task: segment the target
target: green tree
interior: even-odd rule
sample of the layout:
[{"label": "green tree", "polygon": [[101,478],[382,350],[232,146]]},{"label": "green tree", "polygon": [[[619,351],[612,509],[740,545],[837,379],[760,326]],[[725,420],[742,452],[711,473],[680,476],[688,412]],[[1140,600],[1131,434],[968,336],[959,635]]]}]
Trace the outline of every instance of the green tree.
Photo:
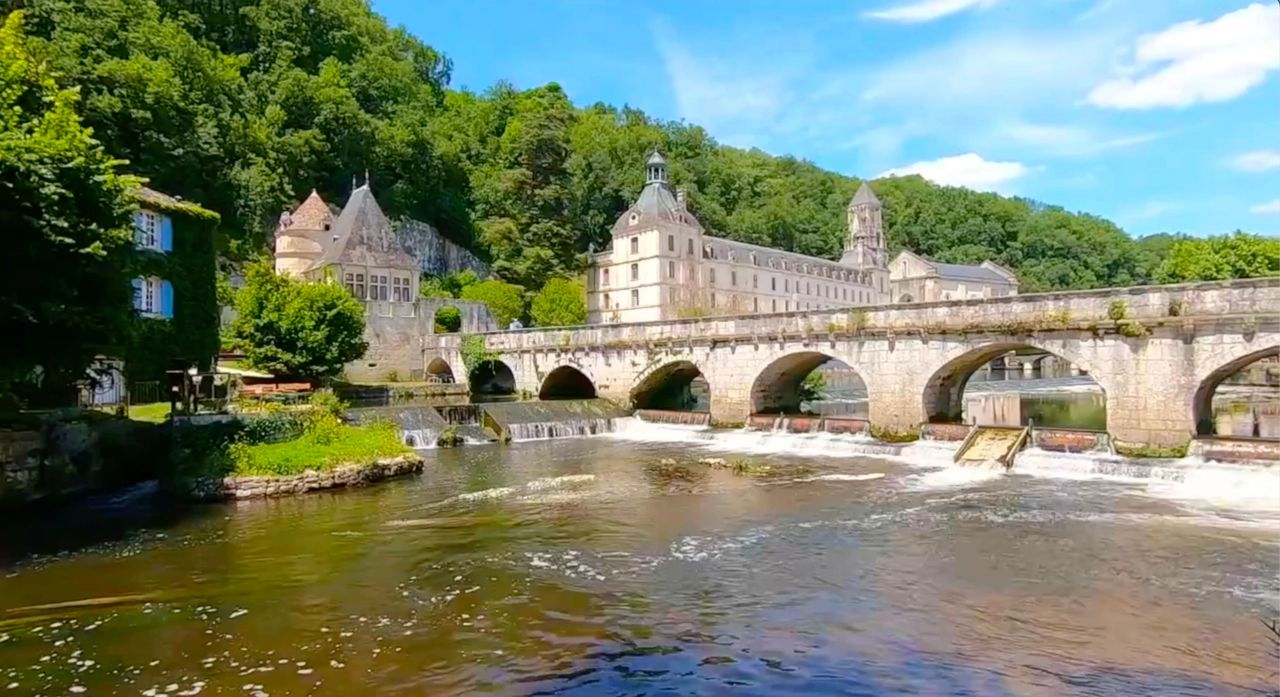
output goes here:
[{"label": "green tree", "polygon": [[533,299],[530,308],[530,317],[535,326],[543,327],[558,326],[569,326],[583,324],[586,319],[585,289],[580,282],[563,278],[553,278],[546,283]]},{"label": "green tree", "polygon": [[30,385],[38,373],[45,388],[64,386],[83,378],[92,359],[99,354],[111,355],[126,342],[132,316],[128,270],[132,246],[130,189],[138,180],[118,173],[118,164],[79,120],[77,92],[58,86],[47,61],[25,35],[23,12],[12,12],[0,27],[0,193],[0,227],[6,235],[6,250],[0,257],[0,332],[5,338],[5,348],[0,354],[0,401],[11,402]]},{"label": "green tree", "polygon": [[524,296],[524,289],[516,285],[492,279],[464,287],[459,297],[463,299],[482,302],[487,305],[500,327],[505,328],[513,320],[523,316],[525,303]]},{"label": "green tree", "polygon": [[451,333],[459,331],[462,319],[461,314],[458,308],[453,306],[445,306],[437,310],[434,317],[435,333]]},{"label": "green tree", "polygon": [[1175,242],[1162,262],[1153,273],[1154,280],[1161,283],[1171,283],[1271,276],[1280,275],[1280,239],[1265,237],[1238,231],[1232,234],[1201,239],[1186,239]]},{"label": "green tree", "polygon": [[245,352],[248,361],[253,367],[283,376],[322,379],[337,375],[345,364],[361,357],[368,346],[363,339],[364,307],[339,285],[331,283],[312,283],[297,281],[275,273],[269,263],[258,263],[248,269],[244,286],[237,294],[236,307],[238,315],[230,330],[236,346]]},{"label": "green tree", "polygon": [[804,378],[800,387],[800,399],[807,402],[821,399],[825,397],[826,391],[826,384],[825,375],[820,371],[815,369]]}]

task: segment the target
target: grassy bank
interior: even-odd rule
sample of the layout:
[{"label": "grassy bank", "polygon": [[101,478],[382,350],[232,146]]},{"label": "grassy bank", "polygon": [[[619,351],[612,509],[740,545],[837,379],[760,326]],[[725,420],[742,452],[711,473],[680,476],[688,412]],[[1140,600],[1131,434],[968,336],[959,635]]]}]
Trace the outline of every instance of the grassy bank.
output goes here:
[{"label": "grassy bank", "polygon": [[397,428],[392,424],[378,424],[359,426],[337,424],[320,431],[309,431],[300,438],[283,442],[251,444],[241,442],[230,445],[230,458],[234,466],[229,474],[250,476],[265,475],[293,475],[309,470],[322,471],[344,464],[366,464],[377,460],[411,453],[412,449],[402,443]]}]

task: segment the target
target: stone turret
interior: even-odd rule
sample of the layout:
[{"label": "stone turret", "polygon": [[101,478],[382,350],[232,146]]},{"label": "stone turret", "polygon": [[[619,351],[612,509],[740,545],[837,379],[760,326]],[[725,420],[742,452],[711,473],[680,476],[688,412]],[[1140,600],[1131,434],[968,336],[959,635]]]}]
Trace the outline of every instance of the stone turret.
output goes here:
[{"label": "stone turret", "polygon": [[315,264],[320,260],[331,235],[333,216],[327,204],[314,189],[295,211],[282,213],[276,232],[274,250],[275,269],[277,273],[300,278]]}]

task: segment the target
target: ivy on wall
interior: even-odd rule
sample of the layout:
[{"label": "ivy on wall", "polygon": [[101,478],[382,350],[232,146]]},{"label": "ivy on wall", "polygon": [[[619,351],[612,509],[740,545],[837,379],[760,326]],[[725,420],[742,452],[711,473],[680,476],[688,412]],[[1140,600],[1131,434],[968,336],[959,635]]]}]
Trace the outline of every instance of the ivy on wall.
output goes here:
[{"label": "ivy on wall", "polygon": [[187,368],[194,365],[198,370],[208,370],[219,348],[219,322],[215,262],[216,256],[215,231],[219,222],[219,215],[191,203],[160,197],[146,196],[139,206],[170,216],[173,226],[172,252],[138,250],[133,258],[131,276],[156,276],[172,283],[174,303],[173,317],[166,320],[138,316],[121,352],[125,362],[125,370],[129,381],[162,380],[166,370]]}]

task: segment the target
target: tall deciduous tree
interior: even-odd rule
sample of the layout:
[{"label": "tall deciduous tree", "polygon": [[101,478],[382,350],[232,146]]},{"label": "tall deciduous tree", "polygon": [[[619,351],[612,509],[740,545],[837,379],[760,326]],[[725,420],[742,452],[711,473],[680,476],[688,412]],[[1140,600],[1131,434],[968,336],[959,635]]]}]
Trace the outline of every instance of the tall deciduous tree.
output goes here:
[{"label": "tall deciduous tree", "polygon": [[342,286],[331,283],[310,283],[297,281],[275,273],[270,264],[260,263],[249,267],[244,287],[237,293],[236,307],[238,315],[230,330],[236,347],[243,350],[251,366],[283,376],[322,379],[337,375],[345,364],[362,356],[368,345],[363,339],[364,309]]},{"label": "tall deciduous tree", "polygon": [[494,279],[490,279],[464,287],[460,294],[460,298],[486,303],[500,327],[506,328],[512,320],[519,318],[524,315],[524,290],[519,286]]},{"label": "tall deciduous tree", "polygon": [[118,164],[79,121],[77,92],[58,86],[46,60],[25,36],[22,12],[9,13],[0,27],[0,201],[0,232],[4,234],[5,250],[0,256],[0,336],[5,337],[0,357],[0,400],[9,401],[38,375],[50,387],[81,379],[95,354],[111,354],[126,341],[132,313],[126,261],[132,244],[130,190],[138,181],[118,173]]},{"label": "tall deciduous tree", "polygon": [[1280,275],[1280,239],[1263,237],[1238,231],[1233,234],[1200,239],[1184,239],[1174,243],[1163,261],[1154,273],[1155,280],[1164,283],[1216,280]]},{"label": "tall deciduous tree", "polygon": [[531,301],[530,317],[535,326],[543,327],[556,326],[568,326],[582,324],[586,321],[585,289],[581,283],[566,278],[553,278],[547,282]]}]

